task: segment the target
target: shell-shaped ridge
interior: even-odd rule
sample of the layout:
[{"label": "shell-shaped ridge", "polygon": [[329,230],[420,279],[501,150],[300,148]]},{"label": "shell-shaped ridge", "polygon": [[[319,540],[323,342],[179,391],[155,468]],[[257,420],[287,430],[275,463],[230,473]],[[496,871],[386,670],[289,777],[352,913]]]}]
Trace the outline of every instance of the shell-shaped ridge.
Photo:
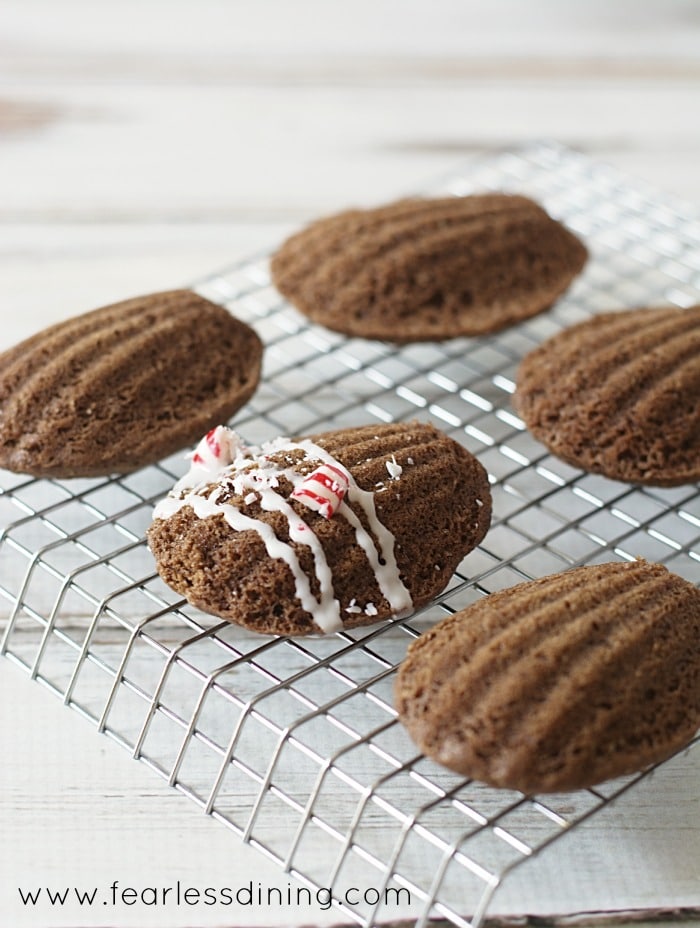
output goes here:
[{"label": "shell-shaped ridge", "polygon": [[95,476],[131,471],[185,447],[218,422],[228,419],[249,399],[258,383],[263,344],[252,329],[226,311],[191,291],[179,290],[138,297],[75,317],[44,330],[0,355],[0,466],[19,472],[56,477]]},{"label": "shell-shaped ridge", "polygon": [[700,725],[700,590],[659,565],[639,561],[580,568],[496,593],[441,622],[411,646],[395,685],[399,716],[420,748],[443,765],[492,785],[534,793],[581,788],[643,769],[668,757],[690,740]]},{"label": "shell-shaped ridge", "polygon": [[352,210],[316,221],[287,240],[272,258],[271,269],[276,287],[301,311],[320,324],[351,335],[405,342],[481,334],[498,330],[547,309],[564,292],[586,262],[587,252],[580,240],[533,201],[519,195],[487,194],[463,197],[405,200],[368,210]]},{"label": "shell-shaped ridge", "polygon": [[700,305],[682,309],[675,307],[635,309],[602,314],[559,333],[526,356],[518,372],[514,405],[531,432],[556,455],[574,466],[626,482],[664,486],[696,482],[700,477]]}]

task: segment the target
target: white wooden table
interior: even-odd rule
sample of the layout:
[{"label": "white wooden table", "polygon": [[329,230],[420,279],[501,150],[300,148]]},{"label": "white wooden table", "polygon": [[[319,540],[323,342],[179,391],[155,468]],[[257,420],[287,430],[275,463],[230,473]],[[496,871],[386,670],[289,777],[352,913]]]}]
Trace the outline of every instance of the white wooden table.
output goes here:
[{"label": "white wooden table", "polygon": [[[57,319],[135,294],[179,286],[249,253],[270,247],[307,218],[350,204],[379,202],[413,189],[458,162],[547,136],[600,158],[673,194],[700,205],[700,13],[691,0],[592,0],[588,3],[451,0],[360,0],[344,5],[315,0],[244,2],[161,0],[91,3],[86,0],[5,0],[0,21],[0,349]],[[286,886],[286,877],[134,762],[4,660],[0,677],[0,924],[27,926],[329,924],[338,921],[335,912],[279,906],[156,909],[138,905],[98,911],[77,905],[22,907],[16,888],[187,884],[203,888],[247,881]],[[518,915],[675,908],[700,909],[700,772],[678,759],[584,830],[574,843],[563,841],[499,901],[498,912]],[[658,777],[676,801],[658,808]]]}]

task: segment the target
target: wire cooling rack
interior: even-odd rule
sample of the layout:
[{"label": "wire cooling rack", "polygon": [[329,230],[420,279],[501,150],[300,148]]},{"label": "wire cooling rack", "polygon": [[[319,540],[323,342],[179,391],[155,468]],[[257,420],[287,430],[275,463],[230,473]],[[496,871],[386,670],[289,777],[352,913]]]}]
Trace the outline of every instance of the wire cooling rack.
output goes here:
[{"label": "wire cooling rack", "polygon": [[310,324],[280,299],[270,282],[266,257],[248,261],[197,283],[197,289],[254,326],[266,343],[263,383],[234,422],[248,442],[338,427],[415,418],[432,421],[475,453],[491,474],[495,520],[483,544],[466,558],[442,597],[410,619],[322,638],[274,639],[244,632],[192,609],[159,580],[144,541],[152,507],[187,466],[181,455],[127,476],[96,480],[36,480],[0,473],[0,613],[3,653],[167,781],[310,888],[372,885],[374,891],[356,905],[336,904],[346,919],[370,926],[392,915],[388,901],[410,892],[420,924],[438,915],[460,926],[478,925],[504,878],[642,779],[636,776],[565,796],[529,797],[463,780],[420,756],[396,719],[391,692],[394,675],[410,641],[440,618],[497,589],[584,563],[643,557],[660,562],[693,582],[700,581],[700,493],[692,486],[666,490],[625,485],[577,471],[552,457],[528,434],[510,404],[517,364],[525,353],[558,330],[599,311],[643,304],[688,305],[700,299],[700,220],[697,214],[555,144],[538,144],[448,176],[428,192],[447,195],[495,188],[529,193],[586,240],[592,255],[585,272],[552,311],[495,336],[401,347],[340,336]]}]

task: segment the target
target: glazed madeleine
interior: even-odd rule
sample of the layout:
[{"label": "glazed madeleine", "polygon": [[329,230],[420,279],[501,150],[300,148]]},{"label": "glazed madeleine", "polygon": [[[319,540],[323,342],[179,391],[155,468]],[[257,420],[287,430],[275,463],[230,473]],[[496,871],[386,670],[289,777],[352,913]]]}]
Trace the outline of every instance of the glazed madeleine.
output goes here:
[{"label": "glazed madeleine", "polygon": [[279,439],[262,447],[248,448],[233,431],[219,428],[203,439],[194,457],[191,470],[156,508],[148,539],[162,578],[198,608],[261,633],[293,635],[329,632],[406,614],[441,592],[460,562],[483,538],[490,524],[491,502],[488,479],[483,467],[467,450],[434,427],[415,422],[344,429],[295,440]]}]

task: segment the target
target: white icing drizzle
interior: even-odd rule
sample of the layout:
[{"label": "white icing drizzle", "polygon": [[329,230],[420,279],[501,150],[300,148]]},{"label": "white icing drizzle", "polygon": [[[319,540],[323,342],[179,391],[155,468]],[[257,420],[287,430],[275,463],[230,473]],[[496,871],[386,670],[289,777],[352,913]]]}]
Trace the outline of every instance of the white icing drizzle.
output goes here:
[{"label": "white icing drizzle", "polygon": [[381,591],[394,612],[403,615],[412,609],[412,600],[409,592],[401,580],[394,550],[395,540],[393,535],[378,518],[374,502],[374,494],[359,487],[350,472],[328,452],[308,439],[295,443],[284,443],[278,450],[295,450],[301,447],[310,458],[316,458],[337,467],[345,473],[349,485],[348,498],[361,506],[364,511],[371,529],[379,543],[379,553],[373,540],[347,502],[342,501],[337,511],[354,527],[357,542],[364,552],[372,568]]},{"label": "white icing drizzle", "polygon": [[[246,447],[232,430],[219,426],[216,431],[218,457],[209,452],[213,444],[210,436],[204,438],[193,455],[190,471],[177,483],[169,495],[155,506],[154,518],[167,518],[189,505],[199,519],[222,514],[233,531],[253,530],[258,533],[270,557],[282,559],[288,566],[294,579],[296,594],[302,606],[325,633],[342,629],[340,605],[334,594],[331,571],[321,544],[315,533],[276,489],[282,475],[296,488],[305,478],[291,467],[282,469],[269,459],[270,455],[286,451],[303,451],[307,458],[316,459],[338,468],[347,476],[348,498],[361,506],[379,546],[379,550],[355,513],[344,500],[337,510],[353,527],[357,543],[364,551],[382,593],[396,614],[405,615],[412,607],[411,595],[401,580],[394,552],[395,539],[378,518],[372,493],[359,488],[349,471],[324,449],[308,440],[297,442],[280,439],[258,448]],[[270,525],[246,515],[229,502],[219,502],[219,497],[228,488],[247,502],[258,499],[263,510],[279,512],[288,520],[290,541],[308,546],[313,555],[315,572],[319,585],[319,599],[312,592],[309,580],[293,547],[277,538]],[[373,604],[367,604],[366,615],[377,614]],[[206,490],[214,483],[218,484],[210,492]]]},{"label": "white icing drizzle", "polygon": [[[259,534],[270,557],[282,559],[289,567],[294,577],[296,594],[305,610],[312,614],[319,627],[328,632],[342,628],[339,611],[339,605],[333,597],[331,588],[329,601],[328,581],[330,577],[330,571],[324,557],[323,564],[316,563],[316,571],[321,583],[321,597],[318,601],[312,593],[308,576],[302,569],[298,557],[291,546],[277,538],[271,526],[259,520],[254,519],[242,513],[235,507],[226,503],[220,503],[211,497],[218,493],[218,489],[209,497],[204,497],[195,493],[188,494],[184,499],[172,501],[178,504],[177,508],[187,505],[191,506],[198,518],[204,518],[221,514],[235,531],[254,530]],[[290,523],[290,538],[308,543],[307,538],[301,539],[298,530],[294,532]],[[269,504],[262,507],[272,510],[279,507]],[[316,537],[307,526],[307,536]],[[298,518],[293,512],[296,522],[300,522]]]}]

